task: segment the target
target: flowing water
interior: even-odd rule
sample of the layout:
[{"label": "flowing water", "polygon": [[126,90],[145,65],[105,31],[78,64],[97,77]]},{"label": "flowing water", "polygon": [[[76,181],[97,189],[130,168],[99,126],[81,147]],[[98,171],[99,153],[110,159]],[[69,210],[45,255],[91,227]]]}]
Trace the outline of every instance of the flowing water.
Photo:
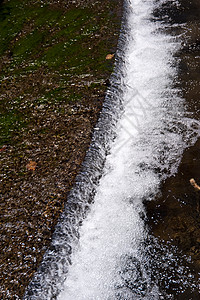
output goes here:
[{"label": "flowing water", "polygon": [[[195,143],[198,136],[198,121],[188,116],[183,98],[177,84],[178,76],[178,59],[176,55],[181,47],[182,37],[180,24],[168,24],[166,15],[165,20],[156,17],[152,14],[168,1],[138,0],[130,0],[126,7],[125,32],[121,34],[119,45],[118,58],[110,89],[107,96],[100,120],[95,129],[93,140],[81,173],[78,177],[76,185],[70,195],[69,200],[53,238],[53,243],[31,285],[24,299],[92,300],[121,299],[177,299],[174,295],[179,295],[189,288],[197,288],[197,281],[190,267],[188,258],[178,255],[175,247],[162,245],[151,236],[144,222],[145,216],[144,201],[152,201],[159,192],[159,186],[168,177],[176,173],[184,150]],[[171,8],[180,6],[178,2],[170,1]]]}]

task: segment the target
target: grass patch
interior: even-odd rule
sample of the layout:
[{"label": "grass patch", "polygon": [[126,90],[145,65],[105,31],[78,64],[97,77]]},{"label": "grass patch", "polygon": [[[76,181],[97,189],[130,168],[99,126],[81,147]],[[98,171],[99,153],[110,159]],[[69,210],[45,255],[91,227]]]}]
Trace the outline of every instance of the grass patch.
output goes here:
[{"label": "grass patch", "polygon": [[[65,103],[70,103],[79,102],[83,97],[83,95],[82,94],[77,92],[71,92],[70,94],[66,88],[55,88],[49,92],[44,94],[44,96],[40,97],[37,99],[35,101],[36,106],[41,105],[49,105],[62,103],[67,104]],[[66,94],[67,92],[67,96]]]},{"label": "grass patch", "polygon": [[49,6],[47,5],[45,6],[36,8],[30,17],[32,17],[34,20],[36,28],[37,27],[42,27],[46,26],[46,27],[50,28],[56,24],[60,18],[63,12],[61,10],[57,10],[49,9]]},{"label": "grass patch", "polygon": [[13,54],[17,61],[21,61],[25,59],[30,56],[38,53],[38,45],[42,44],[43,40],[44,42],[46,32],[44,31],[35,30],[28,35],[18,41],[13,49]]},{"label": "grass patch", "polygon": [[19,134],[20,129],[22,129],[26,124],[26,122],[22,114],[18,114],[20,113],[15,111],[10,111],[6,114],[2,115],[0,115],[0,146],[11,143],[13,135]]},{"label": "grass patch", "polygon": [[[73,76],[84,74],[98,75],[104,78],[106,74],[110,73],[112,67],[112,63],[105,60],[109,46],[103,42],[98,42],[99,37],[108,25],[107,21],[108,17],[103,11],[98,13],[87,8],[74,8],[67,10],[63,10],[51,6],[47,4],[41,5],[40,1],[35,2],[34,6],[31,2],[25,0],[9,0],[2,4],[0,12],[0,57],[9,53],[9,63],[2,71],[1,77],[4,78],[5,74],[12,75],[16,77],[16,83],[20,76],[28,76],[40,69],[46,70],[47,73],[56,72],[57,80],[55,81],[60,82],[58,88],[53,87],[49,87],[50,91],[46,92],[46,87],[37,84],[38,96],[34,96],[36,105],[45,104],[52,105],[59,102],[68,103],[80,100],[82,96],[75,93],[73,87],[62,88],[61,81],[67,82]],[[16,107],[15,101],[10,101],[9,107],[7,116],[2,116],[1,123],[1,127],[2,135],[8,140],[14,131],[18,132],[23,125],[29,121],[21,122],[21,120],[27,116],[21,116],[20,109]],[[24,81],[24,87],[22,95],[31,92],[35,92],[35,85],[29,87]],[[5,108],[8,104],[5,96],[2,104]],[[28,101],[25,108],[25,112],[30,112]],[[13,100],[16,96],[13,93]]]}]

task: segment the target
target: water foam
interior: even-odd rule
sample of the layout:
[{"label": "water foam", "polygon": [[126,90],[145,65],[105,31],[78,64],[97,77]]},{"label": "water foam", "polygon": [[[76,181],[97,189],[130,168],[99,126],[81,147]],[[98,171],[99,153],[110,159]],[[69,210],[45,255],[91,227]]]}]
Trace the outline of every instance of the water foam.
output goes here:
[{"label": "water foam", "polygon": [[72,256],[72,261],[63,291],[57,299],[62,300],[75,300],[130,299],[161,299],[158,287],[151,281],[150,270],[148,264],[148,259],[144,257],[144,250],[141,246],[146,237],[142,216],[144,212],[142,201],[153,197],[158,191],[160,182],[176,172],[184,149],[193,141],[193,134],[195,130],[196,122],[185,117],[184,102],[179,93],[174,87],[174,81],[176,77],[176,64],[174,55],[180,46],[180,41],[175,37],[165,33],[165,25],[160,22],[151,22],[152,11],[156,8],[153,0],[131,0],[130,5],[130,12],[128,22],[130,30],[130,38],[125,56],[126,75],[124,81],[123,102],[125,106],[123,116],[117,127],[117,137],[107,158],[105,173],[100,182],[90,214],[84,222],[80,230],[80,239],[79,246]]}]

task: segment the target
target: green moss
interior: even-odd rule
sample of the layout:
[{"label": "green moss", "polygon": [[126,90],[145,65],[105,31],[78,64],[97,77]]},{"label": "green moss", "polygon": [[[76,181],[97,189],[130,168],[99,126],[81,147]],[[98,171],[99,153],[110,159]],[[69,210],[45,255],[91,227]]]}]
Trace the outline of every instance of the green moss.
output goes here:
[{"label": "green moss", "polygon": [[50,67],[55,66],[53,67],[57,67],[61,65],[65,62],[66,59],[65,42],[63,42],[55,45],[48,49],[42,58],[43,61]]},{"label": "green moss", "polygon": [[19,20],[16,25],[14,23],[12,19],[11,18],[11,21],[9,17],[1,22],[0,39],[0,45],[1,43],[0,51],[0,55],[5,54],[3,53],[7,50],[10,43],[12,39],[16,36],[18,31],[20,31],[23,25],[24,20]]},{"label": "green moss", "polygon": [[64,26],[71,24],[72,26],[72,28],[82,24],[87,21],[90,17],[91,13],[92,12],[87,9],[88,8],[84,9],[80,9],[76,8],[77,9],[71,9],[64,14],[59,20],[58,22],[59,26],[63,27]]},{"label": "green moss", "polygon": [[28,35],[18,41],[13,49],[13,54],[17,59],[19,61],[23,60],[30,56],[38,53],[38,47],[43,41],[45,37],[46,32],[42,32],[37,30],[35,30]]},{"label": "green moss", "polygon": [[[62,82],[67,82],[70,77],[88,73],[92,75],[104,77],[111,72],[112,63],[105,60],[110,43],[106,40],[100,43],[96,41],[106,27],[113,26],[106,21],[110,18],[103,11],[97,16],[95,12],[87,8],[63,10],[59,8],[54,8],[47,4],[41,5],[40,1],[36,1],[34,5],[25,0],[11,0],[5,2],[2,6],[0,12],[0,56],[5,55],[9,49],[10,60],[8,65],[2,71],[2,79],[6,74],[15,76],[17,82],[18,78],[24,77],[42,68],[48,72],[56,72],[57,82],[59,83],[57,88],[51,88],[47,93],[41,82],[38,93],[35,97],[35,105],[43,104],[66,103],[78,101],[82,98],[82,94],[76,94],[70,86],[62,88]],[[1,127],[2,135],[7,139],[12,136],[11,132],[18,132],[23,124],[27,123],[28,116],[22,116],[18,107],[15,101],[10,106],[5,98],[2,104],[5,108],[8,105],[10,111],[6,116],[2,116],[1,123]],[[26,88],[26,82],[24,82],[24,88],[23,94],[33,92],[35,88],[30,86]],[[27,101],[25,105],[25,110],[30,112]],[[93,45],[95,41],[95,50]],[[23,118],[26,121],[22,122]]]},{"label": "green moss", "polygon": [[74,33],[80,32],[91,17],[91,13],[86,9],[85,10],[81,9],[74,9],[76,10],[71,10],[65,14],[59,19],[57,24],[59,29],[59,31],[57,34],[57,36],[63,36],[69,38],[71,38],[72,37]]},{"label": "green moss", "polygon": [[55,23],[57,23],[61,16],[62,15],[62,11],[61,10],[57,10],[49,9],[49,6],[47,5],[43,7],[39,7],[34,10],[35,11],[31,13],[31,15],[34,19],[35,23],[35,26],[40,27],[45,26],[50,27],[55,26]]},{"label": "green moss", "polygon": [[0,115],[0,142],[1,146],[4,144],[10,143],[11,141],[12,136],[18,133],[19,135],[19,130],[23,127],[25,126],[25,121],[23,117],[20,113],[15,110],[16,111],[10,111],[6,114]]},{"label": "green moss", "polygon": [[[53,89],[47,93],[44,94],[44,96],[40,97],[35,100],[35,105],[50,105],[58,103],[62,103],[67,104],[65,103],[79,102],[83,97],[82,93],[74,92],[69,93],[65,88],[56,88],[54,89]],[[67,92],[67,96],[66,94],[65,92]]]},{"label": "green moss", "polygon": [[0,9],[0,44],[1,45],[0,50],[0,55],[2,55],[9,47],[10,43],[21,30],[22,29],[24,24],[27,19],[25,6],[28,1],[10,0],[12,1],[6,1],[4,5],[3,3]]}]

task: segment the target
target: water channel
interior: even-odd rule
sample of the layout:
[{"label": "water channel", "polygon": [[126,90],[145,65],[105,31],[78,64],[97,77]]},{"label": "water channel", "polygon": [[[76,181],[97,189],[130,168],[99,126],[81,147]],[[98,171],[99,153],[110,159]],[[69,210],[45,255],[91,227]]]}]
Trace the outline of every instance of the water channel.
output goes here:
[{"label": "water channel", "polygon": [[[181,10],[181,2],[160,0],[130,0],[125,3],[125,13],[116,61],[116,65],[100,119],[95,129],[93,139],[81,172],[77,178],[76,184],[69,197],[67,205],[54,234],[52,245],[26,293],[25,299],[92,300],[121,299],[199,299],[191,296],[194,290],[198,291],[198,280],[190,265],[190,258],[179,253],[176,247],[161,243],[153,237],[145,221],[146,214],[144,201],[153,201],[160,192],[160,186],[168,178],[176,174],[185,149],[195,144],[199,135],[198,115],[187,111],[186,101],[178,81],[181,63],[180,53],[188,38],[188,23],[173,19],[173,12]],[[184,293],[190,288],[189,298],[185,298]]]}]

